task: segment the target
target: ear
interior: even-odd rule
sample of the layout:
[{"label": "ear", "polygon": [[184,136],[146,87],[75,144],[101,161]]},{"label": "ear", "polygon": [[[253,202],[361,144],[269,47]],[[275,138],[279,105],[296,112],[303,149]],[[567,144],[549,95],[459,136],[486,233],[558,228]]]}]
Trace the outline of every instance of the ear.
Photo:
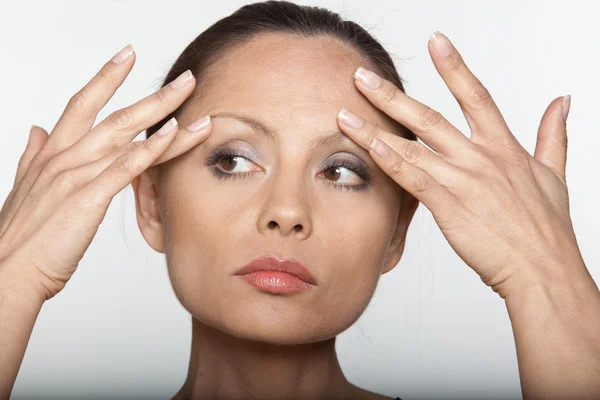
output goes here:
[{"label": "ear", "polygon": [[146,170],[131,182],[135,194],[136,214],[138,225],[143,236],[148,244],[157,252],[164,253],[164,244],[162,219],[159,210],[157,181],[154,167]]},{"label": "ear", "polygon": [[396,226],[388,251],[384,267],[382,271],[382,275],[393,269],[399,262],[404,250],[407,231],[416,210],[419,204],[418,200],[408,192],[404,191],[403,193],[402,202]]}]

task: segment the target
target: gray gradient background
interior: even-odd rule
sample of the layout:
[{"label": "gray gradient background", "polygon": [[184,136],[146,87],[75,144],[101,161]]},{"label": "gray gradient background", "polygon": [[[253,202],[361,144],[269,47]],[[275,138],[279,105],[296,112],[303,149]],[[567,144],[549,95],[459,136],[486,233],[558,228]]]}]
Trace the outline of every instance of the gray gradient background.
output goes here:
[{"label": "gray gradient background", "polygon": [[[568,170],[572,216],[583,256],[597,283],[600,276],[598,158],[600,135],[598,126],[600,57],[596,30],[600,7],[596,1],[446,1],[332,0],[301,3],[328,7],[367,27],[394,56],[409,95],[440,111],[464,133],[469,128],[458,106],[434,68],[427,51],[428,36],[437,29],[447,34],[464,56],[469,66],[490,90],[515,135],[530,152],[534,150],[537,128],[544,109],[556,95],[573,95],[568,127],[570,140]],[[115,198],[96,237],[66,289],[44,305],[36,323],[13,393],[13,398],[169,398],[181,387],[187,372],[190,347],[190,317],[178,302],[169,284],[163,255],[153,251],[144,241],[135,222],[133,194],[130,185]],[[406,399],[447,398],[521,398],[514,339],[503,300],[485,286],[450,248],[427,210],[420,206],[409,232],[406,251],[399,265],[381,280],[373,300],[360,320],[337,339],[342,368],[350,381],[369,390]],[[111,56],[130,42],[137,51],[137,62],[127,81],[100,114],[99,121],[118,108],[125,107],[154,91],[181,50],[206,27],[247,2],[243,1],[118,1],[4,1],[0,7],[0,75],[3,79],[1,102],[3,123],[0,153],[0,198],[9,194],[19,157],[25,147],[29,126],[34,123],[51,131],[71,95],[84,85]]]}]

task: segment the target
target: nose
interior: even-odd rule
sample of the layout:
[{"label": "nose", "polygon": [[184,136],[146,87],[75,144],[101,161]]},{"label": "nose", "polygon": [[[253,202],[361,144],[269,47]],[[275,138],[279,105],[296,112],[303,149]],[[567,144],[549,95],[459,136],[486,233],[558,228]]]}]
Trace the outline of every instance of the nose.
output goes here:
[{"label": "nose", "polygon": [[267,194],[263,209],[257,222],[259,231],[264,235],[278,234],[285,237],[292,236],[300,240],[304,240],[310,236],[312,229],[312,225],[309,207],[309,200],[305,185],[300,178],[292,180],[289,175],[279,174],[281,176],[273,177],[273,183],[264,190]]}]

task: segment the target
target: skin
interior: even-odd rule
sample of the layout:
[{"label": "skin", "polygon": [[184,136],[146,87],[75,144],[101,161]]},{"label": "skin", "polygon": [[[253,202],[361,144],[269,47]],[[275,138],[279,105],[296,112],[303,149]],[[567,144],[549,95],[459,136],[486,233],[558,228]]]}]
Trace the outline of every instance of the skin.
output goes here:
[{"label": "skin", "polygon": [[[177,158],[143,173],[134,184],[138,221],[142,234],[153,249],[166,254],[170,278],[178,299],[193,317],[192,350],[187,380],[175,398],[237,398],[245,394],[260,398],[381,398],[346,382],[335,354],[335,336],[350,327],[364,311],[373,294],[380,276],[398,264],[404,247],[407,228],[418,203],[384,173],[365,150],[339,131],[335,117],[342,106],[352,106],[389,131],[397,130],[399,126],[362,96],[350,77],[365,60],[352,48],[330,37],[303,38],[295,35],[267,34],[233,50],[209,72],[216,82],[196,94],[177,119],[184,125],[210,113],[214,131],[202,145]],[[257,290],[232,274],[252,259],[265,255],[291,257],[303,263],[319,282],[311,291],[292,295],[275,295]],[[364,180],[345,166],[333,172],[326,162],[338,159],[363,160],[372,175],[366,191],[347,190]],[[222,160],[218,167],[226,173],[239,175],[236,179],[219,180],[205,162],[205,158],[224,145],[252,161],[240,158]],[[253,118],[276,133],[278,140],[261,135],[254,126],[222,113],[234,113]],[[314,147],[315,140],[327,137],[337,131],[342,142]],[[251,176],[239,177],[242,172],[250,172]],[[332,184],[347,187],[339,191]]]}]

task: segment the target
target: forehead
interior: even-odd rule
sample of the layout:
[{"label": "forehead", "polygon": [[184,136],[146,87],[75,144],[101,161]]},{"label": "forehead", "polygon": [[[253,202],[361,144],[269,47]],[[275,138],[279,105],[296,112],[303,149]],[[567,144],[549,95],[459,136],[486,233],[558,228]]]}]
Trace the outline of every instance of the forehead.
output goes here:
[{"label": "forehead", "polygon": [[207,70],[208,85],[195,93],[191,107],[195,116],[218,111],[241,111],[266,122],[279,131],[294,131],[308,137],[311,133],[337,129],[336,116],[341,108],[348,108],[366,119],[391,131],[397,129],[388,117],[372,105],[354,86],[354,73],[358,66],[371,67],[354,48],[339,40],[325,36],[304,37],[293,34],[269,33],[260,35],[230,50]]}]

